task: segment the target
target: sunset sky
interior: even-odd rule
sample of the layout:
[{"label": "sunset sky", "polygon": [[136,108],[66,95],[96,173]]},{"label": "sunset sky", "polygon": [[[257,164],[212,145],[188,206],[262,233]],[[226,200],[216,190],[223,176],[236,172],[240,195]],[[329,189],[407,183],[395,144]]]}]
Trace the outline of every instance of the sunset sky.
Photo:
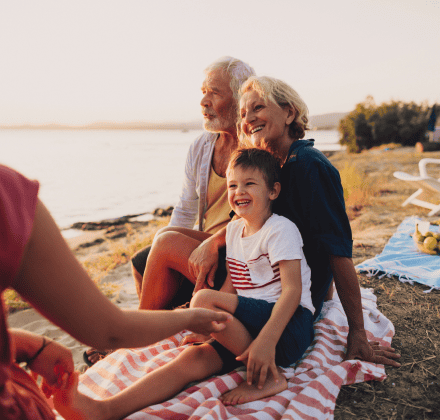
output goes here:
[{"label": "sunset sky", "polygon": [[440,0],[336,0],[332,1],[260,0],[247,1],[233,0],[212,1],[206,0],[141,1],[83,0],[70,1],[56,0],[3,1],[0,8],[0,125],[57,123],[82,124],[97,121],[191,121],[200,119],[200,88],[203,78],[203,69],[214,60],[225,55],[237,57],[253,66],[258,74],[274,76],[291,84],[300,94],[308,105],[312,115],[351,110],[368,95],[372,95],[377,103],[393,100],[440,103]]}]

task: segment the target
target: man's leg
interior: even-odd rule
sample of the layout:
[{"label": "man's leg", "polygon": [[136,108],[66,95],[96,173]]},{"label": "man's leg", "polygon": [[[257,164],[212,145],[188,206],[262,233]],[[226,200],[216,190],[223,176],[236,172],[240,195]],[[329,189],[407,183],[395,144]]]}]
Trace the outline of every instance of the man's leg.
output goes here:
[{"label": "man's leg", "polygon": [[[181,228],[176,228],[182,231],[168,231],[156,236],[153,243],[147,262],[143,278],[141,295],[139,309],[163,309],[167,307],[177,293],[183,276],[183,282],[187,279],[194,284],[196,280],[189,272],[188,263],[189,258],[194,249],[205,239],[209,236],[208,234]],[[192,236],[187,236],[188,232]]]},{"label": "man's leg", "polygon": [[137,294],[140,300],[142,287],[143,275],[145,270],[146,264],[151,248],[151,246],[147,246],[139,251],[133,256],[131,260],[132,268],[132,273],[135,283]]},{"label": "man's leg", "polygon": [[[161,270],[160,265],[166,265],[166,253],[174,250],[173,244],[169,245],[169,241],[159,241],[159,244],[156,244],[161,236],[162,235],[168,233],[178,233],[198,241],[197,245],[212,235],[191,229],[175,227],[166,227],[159,230],[156,234],[153,243],[152,247],[147,247],[137,253],[132,259],[132,271],[136,286],[136,288],[140,302],[142,299],[142,287],[147,277],[148,280],[148,274],[146,274],[146,268],[150,252],[154,247],[154,254],[163,256],[162,260],[152,271],[159,269],[159,273]],[[174,288],[174,295],[176,294],[175,283],[180,284],[183,278],[177,274],[171,278],[173,279],[168,278],[162,281],[166,290],[172,291]],[[144,296],[144,303],[145,307],[141,307],[141,309],[153,309],[148,306],[152,303]],[[152,286],[150,282],[147,288],[154,293],[155,289]],[[154,309],[164,309],[166,306],[158,308],[154,307]],[[181,252],[181,249],[177,249],[176,252]],[[186,261],[185,267],[186,269],[188,264]],[[163,247],[163,249],[158,249],[158,247]],[[181,272],[180,270],[176,270],[177,272]]]}]

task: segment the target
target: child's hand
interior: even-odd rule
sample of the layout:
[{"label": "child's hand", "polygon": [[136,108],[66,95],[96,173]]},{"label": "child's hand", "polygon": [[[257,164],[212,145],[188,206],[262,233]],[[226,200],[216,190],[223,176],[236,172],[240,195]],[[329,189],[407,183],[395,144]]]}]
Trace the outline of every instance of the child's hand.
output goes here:
[{"label": "child's hand", "polygon": [[258,389],[262,389],[266,380],[269,371],[273,376],[276,383],[279,379],[279,374],[275,362],[275,345],[265,342],[257,337],[245,351],[245,352],[236,358],[239,361],[245,361],[247,358],[247,382],[250,386],[255,379]]}]

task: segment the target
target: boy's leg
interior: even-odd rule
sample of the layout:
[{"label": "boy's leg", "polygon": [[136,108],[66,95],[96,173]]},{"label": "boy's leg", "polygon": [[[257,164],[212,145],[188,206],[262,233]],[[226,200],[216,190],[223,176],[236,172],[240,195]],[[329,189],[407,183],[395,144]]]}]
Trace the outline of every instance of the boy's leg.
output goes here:
[{"label": "boy's leg", "polygon": [[258,388],[256,383],[248,384],[246,380],[241,383],[235,388],[222,395],[219,399],[226,405],[231,405],[242,404],[266,398],[277,394],[287,389],[287,381],[283,374],[283,370],[279,367],[277,367],[279,375],[279,379],[276,383],[273,375],[269,372],[266,380],[262,389]]},{"label": "boy's leg", "polygon": [[[237,356],[243,353],[254,340],[248,331],[241,322],[234,317],[233,319],[226,324],[226,328],[220,332],[212,335],[215,339],[230,351]],[[238,305],[238,296],[234,294],[217,291],[210,289],[203,289],[198,291],[191,301],[190,306],[192,308],[200,307],[220,311],[228,312],[233,315],[235,312]]]},{"label": "boy's leg", "polygon": [[[247,381],[242,382],[238,387],[224,394],[221,398],[225,405],[230,405],[248,402],[274,395],[287,389],[287,381],[283,375],[280,375],[277,383],[272,375],[269,371],[263,388],[258,388],[256,383],[248,384]],[[235,355],[241,355],[249,346],[252,342],[253,338],[241,321],[234,316],[232,320],[226,324],[226,328],[222,331],[211,335],[221,344]],[[204,307],[209,309],[226,311],[234,315],[237,309],[239,301],[237,295],[206,289],[199,291],[194,297],[191,302],[191,307]],[[282,373],[282,369],[278,369],[279,373]]]},{"label": "boy's leg", "polygon": [[55,408],[66,418],[102,420],[120,419],[147,407],[167,400],[175,395],[191,382],[204,379],[220,371],[223,363],[215,350],[207,344],[199,346],[188,347],[175,359],[148,374],[124,390],[112,397],[101,401],[94,400],[78,392],[77,388],[74,383],[67,391],[54,396]]}]

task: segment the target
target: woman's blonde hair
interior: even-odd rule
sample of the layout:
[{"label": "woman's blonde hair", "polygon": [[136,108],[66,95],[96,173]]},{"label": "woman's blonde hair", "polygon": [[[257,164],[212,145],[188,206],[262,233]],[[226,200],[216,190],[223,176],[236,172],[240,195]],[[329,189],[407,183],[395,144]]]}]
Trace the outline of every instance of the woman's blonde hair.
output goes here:
[{"label": "woman's blonde hair", "polygon": [[301,139],[305,136],[305,131],[309,129],[308,122],[308,107],[296,91],[286,83],[278,79],[266,76],[251,76],[242,84],[240,91],[240,97],[246,92],[254,90],[265,100],[270,100],[282,108],[289,107],[293,109],[296,113],[294,121],[289,125],[289,136],[296,140]]}]

